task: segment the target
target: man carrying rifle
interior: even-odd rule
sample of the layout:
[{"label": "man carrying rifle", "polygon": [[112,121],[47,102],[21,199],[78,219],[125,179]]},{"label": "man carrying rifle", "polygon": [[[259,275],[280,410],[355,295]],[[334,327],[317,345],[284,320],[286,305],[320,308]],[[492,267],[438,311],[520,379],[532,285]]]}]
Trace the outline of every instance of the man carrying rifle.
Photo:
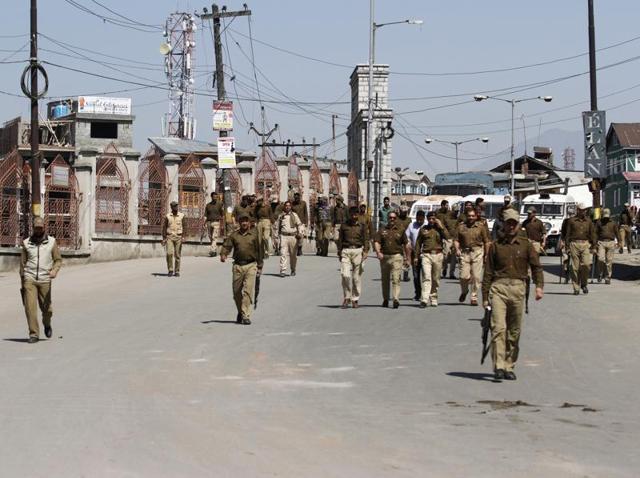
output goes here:
[{"label": "man carrying rifle", "polygon": [[240,214],[239,219],[240,228],[229,235],[224,242],[220,258],[221,262],[225,262],[232,250],[234,260],[232,278],[233,295],[237,310],[236,322],[245,325],[251,325],[250,319],[255,290],[256,277],[260,276],[263,266],[263,258],[264,248],[255,228],[251,228],[250,217],[246,214]]},{"label": "man carrying rifle", "polygon": [[516,376],[513,370],[518,357],[520,336],[526,285],[529,267],[536,286],[535,300],[540,300],[543,296],[543,272],[538,255],[530,241],[519,234],[519,214],[514,210],[505,210],[504,215],[504,236],[491,244],[487,257],[482,284],[483,304],[486,310],[491,305],[492,356],[496,380],[515,380]]}]

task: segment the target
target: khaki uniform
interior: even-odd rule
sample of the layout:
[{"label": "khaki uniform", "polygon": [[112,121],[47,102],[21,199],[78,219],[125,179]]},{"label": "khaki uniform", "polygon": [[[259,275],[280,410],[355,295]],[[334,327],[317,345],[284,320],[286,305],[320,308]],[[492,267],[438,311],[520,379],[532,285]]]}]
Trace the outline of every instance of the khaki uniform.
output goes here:
[{"label": "khaki uniform", "polygon": [[331,218],[333,229],[333,239],[337,241],[339,226],[342,224],[347,222],[349,218],[348,209],[343,203],[337,203],[331,210]]},{"label": "khaki uniform", "polygon": [[363,272],[363,267],[364,259],[368,253],[369,249],[369,233],[367,227],[360,222],[351,223],[351,221],[340,225],[336,244],[341,264],[341,274],[344,299],[356,302],[359,300],[361,293],[361,279]]},{"label": "khaki uniform", "polygon": [[233,208],[232,215],[237,228],[239,223],[239,218],[246,214],[249,217],[252,228],[256,223],[255,206],[250,205],[244,206],[242,204],[238,204]]},{"label": "khaki uniform", "polygon": [[184,214],[179,212],[175,215],[169,212],[165,217],[165,224],[164,228],[166,235],[166,260],[169,273],[180,273],[181,251],[183,231],[183,226]]},{"label": "khaki uniform", "polygon": [[271,238],[273,218],[273,213],[269,204],[264,204],[261,206],[256,206],[255,212],[257,223],[256,229],[263,248],[264,257],[267,258],[271,252]]},{"label": "khaki uniform", "polygon": [[286,273],[290,261],[291,273],[295,275],[297,262],[297,243],[298,239],[301,235],[302,228],[302,224],[297,214],[292,211],[289,213],[282,212],[277,221],[277,236],[279,240],[281,256],[280,257],[280,274]]},{"label": "khaki uniform", "polygon": [[254,229],[249,229],[245,234],[238,230],[231,233],[226,239],[223,245],[222,253],[225,257],[233,251],[232,285],[233,295],[239,318],[244,318],[249,319],[251,315],[255,291],[255,284],[257,272],[263,265],[262,245],[258,237],[258,232]]},{"label": "khaki uniform", "polygon": [[443,254],[444,258],[443,265],[443,277],[447,275],[447,268],[449,271],[449,277],[455,277],[455,270],[457,263],[457,259],[453,245],[453,241],[458,223],[454,212],[448,209],[439,208],[436,213],[436,217],[445,227],[449,235],[448,239],[443,240]]},{"label": "khaki uniform", "polygon": [[539,261],[539,257],[535,250],[528,240],[520,236],[516,236],[513,240],[507,237],[499,239],[490,246],[485,268],[482,285],[483,300],[490,303],[492,308],[491,324],[492,336],[492,353],[494,370],[512,371],[518,358],[520,337],[526,286],[525,282],[530,271],[537,288],[543,288],[543,271]]},{"label": "khaki uniform", "polygon": [[329,243],[332,238],[332,231],[331,210],[329,206],[323,205],[316,208],[315,218],[316,220],[316,244],[317,254],[321,256],[328,256],[328,251]]},{"label": "khaki uniform", "polygon": [[528,239],[533,243],[534,248],[539,255],[543,253],[543,245],[544,239],[546,235],[546,230],[544,224],[536,216],[532,220],[526,219],[522,224],[522,228],[526,231],[526,235]]},{"label": "khaki uniform", "polygon": [[207,229],[211,243],[210,250],[211,254],[217,252],[217,241],[220,236],[220,232],[221,220],[222,220],[224,207],[221,201],[214,202],[212,201],[206,205],[205,212],[206,223]]},{"label": "khaki uniform", "polygon": [[632,214],[626,209],[620,214],[619,221],[620,228],[619,237],[620,237],[619,252],[623,252],[625,245],[629,253],[631,253],[631,247],[630,243],[631,235],[631,228],[633,224]]},{"label": "khaki uniform", "polygon": [[616,244],[619,234],[619,229],[616,223],[608,219],[602,219],[596,223],[597,254],[599,269],[599,276],[604,276],[605,279],[610,280],[612,276],[612,268]]},{"label": "khaki uniform", "polygon": [[593,223],[588,217],[580,218],[576,216],[568,219],[566,225],[566,241],[569,245],[572,266],[571,277],[574,291],[579,291],[579,289],[587,286],[590,270],[592,263],[592,251],[595,246],[595,229]]},{"label": "khaki uniform", "polygon": [[309,223],[309,214],[307,204],[305,201],[301,200],[297,203],[292,201],[292,211],[297,214],[302,224],[301,231],[301,236],[298,240],[298,249],[297,254],[301,256],[302,252],[303,239],[307,236]]},{"label": "khaki uniform", "polygon": [[383,300],[388,301],[390,297],[390,282],[391,284],[391,296],[394,301],[399,301],[401,273],[404,261],[404,249],[409,242],[404,230],[395,225],[388,225],[377,233],[375,242],[380,244],[380,250],[384,256],[381,262],[381,277]]},{"label": "khaki uniform", "polygon": [[471,283],[471,301],[476,302],[482,279],[482,272],[485,248],[489,241],[489,236],[486,226],[481,223],[476,222],[470,227],[465,223],[459,224],[456,231],[456,240],[459,244],[461,252],[460,278],[461,292],[466,295],[469,291],[469,286]]},{"label": "khaki uniform", "polygon": [[22,244],[20,270],[20,275],[22,284],[21,293],[29,330],[29,336],[39,338],[38,307],[41,308],[43,327],[50,327],[53,313],[51,297],[51,279],[50,274],[53,272],[57,273],[61,267],[62,261],[60,252],[54,237],[45,235],[41,242],[37,243],[31,237],[24,240]]},{"label": "khaki uniform", "polygon": [[417,238],[415,249],[419,257],[421,264],[421,296],[420,300],[425,303],[428,301],[433,305],[437,305],[438,295],[438,291],[442,270],[444,255],[444,242],[450,237],[446,228],[442,229],[428,225],[422,227]]}]

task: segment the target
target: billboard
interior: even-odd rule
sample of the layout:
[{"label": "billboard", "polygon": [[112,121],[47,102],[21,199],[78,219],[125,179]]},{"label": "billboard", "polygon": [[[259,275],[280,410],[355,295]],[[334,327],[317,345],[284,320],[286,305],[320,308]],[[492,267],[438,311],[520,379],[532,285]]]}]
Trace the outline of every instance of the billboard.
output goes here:
[{"label": "billboard", "polygon": [[78,113],[106,114],[121,115],[131,115],[131,98],[115,98],[91,96],[80,96],[78,99]]},{"label": "billboard", "polygon": [[231,169],[236,167],[235,148],[235,139],[232,137],[219,137],[217,142],[218,169]]},{"label": "billboard", "polygon": [[233,102],[225,102],[213,101],[213,130],[218,131],[229,131],[233,129]]},{"label": "billboard", "polygon": [[585,152],[584,171],[585,177],[598,178],[606,178],[606,120],[605,111],[589,111],[583,113],[583,121],[585,140]]}]

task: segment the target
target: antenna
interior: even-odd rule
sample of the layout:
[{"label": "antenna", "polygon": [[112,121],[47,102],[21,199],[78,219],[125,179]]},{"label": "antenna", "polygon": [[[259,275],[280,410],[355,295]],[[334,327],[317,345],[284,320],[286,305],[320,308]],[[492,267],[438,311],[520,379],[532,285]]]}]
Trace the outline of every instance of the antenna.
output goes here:
[{"label": "antenna", "polygon": [[169,89],[169,97],[170,103],[169,112],[163,117],[163,136],[191,139],[195,139],[196,123],[194,116],[194,81],[195,37],[196,26],[194,16],[188,13],[173,13],[167,18],[163,34],[166,38],[160,46],[159,52],[165,56],[165,73]]}]

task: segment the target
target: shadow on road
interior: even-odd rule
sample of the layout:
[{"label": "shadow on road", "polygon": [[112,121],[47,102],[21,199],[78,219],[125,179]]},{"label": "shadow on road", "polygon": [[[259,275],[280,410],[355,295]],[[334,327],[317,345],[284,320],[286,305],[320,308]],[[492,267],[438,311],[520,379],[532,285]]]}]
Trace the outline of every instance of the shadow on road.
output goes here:
[{"label": "shadow on road", "polygon": [[553,292],[545,291],[544,294],[547,295],[573,295],[573,293],[572,291],[564,292]]},{"label": "shadow on road", "polygon": [[[7,341],[19,343],[28,343],[29,338],[5,338],[2,340]],[[42,338],[38,341],[46,341],[46,339],[42,339]]]},{"label": "shadow on road", "polygon": [[224,324],[236,324],[238,323],[234,320],[209,320],[207,321],[201,321],[202,324],[209,324],[213,323]]},{"label": "shadow on road", "polygon": [[466,320],[471,321],[481,322],[483,320],[480,318],[471,318]]},{"label": "shadow on road", "polygon": [[[278,273],[263,273],[260,275],[265,276],[277,277],[280,278],[280,274]],[[286,275],[285,278],[290,276],[288,275]]]},{"label": "shadow on road", "polygon": [[463,378],[482,381],[486,381],[490,382],[499,383],[499,381],[494,380],[494,375],[491,373],[482,373],[460,372],[447,372],[446,375],[459,378]]},{"label": "shadow on road", "polygon": [[149,275],[156,277],[168,277],[168,273],[154,273],[156,272],[152,273]]}]

